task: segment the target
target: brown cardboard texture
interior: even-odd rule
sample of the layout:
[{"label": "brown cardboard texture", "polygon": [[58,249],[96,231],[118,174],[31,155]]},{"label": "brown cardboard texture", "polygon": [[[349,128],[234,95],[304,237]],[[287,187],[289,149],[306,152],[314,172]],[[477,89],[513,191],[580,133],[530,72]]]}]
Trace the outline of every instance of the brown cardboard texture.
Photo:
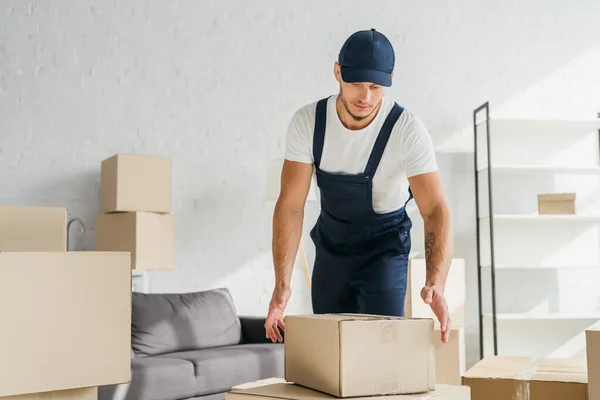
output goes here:
[{"label": "brown cardboard texture", "polygon": [[[444,295],[449,309],[451,321],[451,326],[465,326],[466,322],[466,286],[465,259],[452,259],[449,270],[446,282]],[[433,318],[436,329],[440,326],[439,321],[429,306],[421,298],[421,290],[426,279],[426,264],[425,259],[414,258],[409,260],[408,271],[408,276],[407,293],[405,297],[405,316],[408,318]]]},{"label": "brown cardboard texture", "polygon": [[339,397],[346,397],[414,393],[423,392],[434,389],[435,381],[435,351],[433,333],[433,319],[410,319],[369,315],[349,314],[317,314],[311,315],[286,316],[285,321],[285,380]]},{"label": "brown cardboard texture", "polygon": [[131,253],[131,269],[172,269],[174,265],[174,219],[172,214],[164,214],[141,212],[133,212],[129,213],[121,213],[99,214],[96,218],[96,251],[123,251]]},{"label": "brown cardboard texture", "polygon": [[67,209],[58,207],[37,207],[15,206],[0,206],[0,251],[67,251]]},{"label": "brown cardboard texture", "polygon": [[131,284],[130,257],[129,253],[71,252],[0,252],[0,259],[0,373],[0,396],[18,395],[123,383],[130,382],[131,302]]},{"label": "brown cardboard texture", "polygon": [[[257,386],[252,388],[228,391],[225,395],[225,400],[270,400],[274,399],[283,400],[332,400],[337,399],[337,397],[292,383],[273,383],[275,384]],[[436,385],[435,390],[429,391],[424,393],[414,394],[356,397],[352,400],[461,400],[470,400],[470,389],[466,386]]]},{"label": "brown cardboard texture", "polygon": [[538,194],[538,213],[542,215],[546,214],[549,215],[558,215],[563,214],[568,215],[572,215],[576,213],[576,193],[550,193],[546,194]]},{"label": "brown cardboard texture", "polygon": [[90,388],[85,388],[64,390],[29,394],[1,397],[0,400],[98,400],[98,391],[97,387],[92,387]]},{"label": "brown cardboard texture", "polygon": [[584,358],[544,358],[497,356],[482,359],[463,375],[462,383],[471,387],[471,400],[587,400],[587,371]]},{"label": "brown cardboard texture", "polygon": [[588,388],[589,400],[600,400],[600,325],[598,325],[586,330],[586,354],[588,378]]},{"label": "brown cardboard texture", "polygon": [[456,385],[461,385],[461,379],[466,370],[466,353],[465,346],[464,327],[452,327],[450,331],[448,343],[442,343],[441,338],[441,330],[435,328],[435,351],[436,383]]},{"label": "brown cardboard texture", "polygon": [[101,213],[145,211],[149,212],[166,213],[170,212],[171,204],[171,161],[169,157],[135,154],[117,154],[101,162]]}]

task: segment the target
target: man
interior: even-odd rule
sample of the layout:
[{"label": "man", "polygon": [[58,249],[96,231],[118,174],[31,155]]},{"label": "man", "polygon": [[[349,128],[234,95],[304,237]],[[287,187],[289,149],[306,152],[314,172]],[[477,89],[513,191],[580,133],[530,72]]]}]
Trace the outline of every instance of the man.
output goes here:
[{"label": "man", "polygon": [[451,218],[428,130],[415,115],[384,96],[384,88],[391,86],[395,59],[393,47],[384,35],[373,29],[354,33],[345,42],[334,65],[334,74],[341,87],[339,93],[303,107],[294,114],[287,135],[287,149],[281,179],[281,191],[275,209],[273,223],[273,254],[276,282],[265,324],[266,336],[274,342],[283,340],[280,330],[285,330],[283,315],[291,294],[290,280],[302,230],[305,202],[314,172],[321,196],[321,214],[310,233],[316,249],[312,281],[313,313],[356,313],[403,316],[412,224],[404,207],[413,197],[424,220],[425,238],[426,278],[421,293],[424,302],[430,306],[440,322],[442,341],[447,343],[451,320],[443,293],[452,253]]}]

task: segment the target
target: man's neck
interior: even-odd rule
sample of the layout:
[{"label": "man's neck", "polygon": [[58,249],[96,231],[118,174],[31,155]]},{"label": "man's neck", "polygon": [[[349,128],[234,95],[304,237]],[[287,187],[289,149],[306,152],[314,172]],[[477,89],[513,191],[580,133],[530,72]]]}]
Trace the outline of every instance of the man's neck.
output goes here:
[{"label": "man's neck", "polygon": [[377,115],[381,107],[382,102],[380,102],[369,116],[365,118],[360,120],[356,120],[348,111],[342,101],[341,97],[339,95],[336,100],[336,110],[340,121],[345,128],[351,130],[359,130],[363,129],[369,125],[373,121]]}]

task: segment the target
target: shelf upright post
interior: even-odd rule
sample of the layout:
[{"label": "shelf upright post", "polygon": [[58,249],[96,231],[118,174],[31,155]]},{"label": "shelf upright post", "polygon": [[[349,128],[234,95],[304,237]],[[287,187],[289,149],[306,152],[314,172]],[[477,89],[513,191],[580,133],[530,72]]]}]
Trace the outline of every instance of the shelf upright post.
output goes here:
[{"label": "shelf upright post", "polygon": [[476,226],[477,248],[478,297],[479,309],[479,325],[480,359],[484,358],[483,321],[482,290],[482,276],[480,232],[479,193],[479,177],[477,127],[477,116],[479,112],[485,111],[486,117],[486,131],[488,194],[488,198],[490,237],[491,288],[492,292],[493,333],[494,349],[494,355],[498,355],[497,334],[496,290],[495,285],[495,268],[494,245],[493,212],[492,189],[492,180],[491,173],[492,165],[491,158],[489,102],[486,102],[473,111],[474,149],[475,184],[476,206]]}]

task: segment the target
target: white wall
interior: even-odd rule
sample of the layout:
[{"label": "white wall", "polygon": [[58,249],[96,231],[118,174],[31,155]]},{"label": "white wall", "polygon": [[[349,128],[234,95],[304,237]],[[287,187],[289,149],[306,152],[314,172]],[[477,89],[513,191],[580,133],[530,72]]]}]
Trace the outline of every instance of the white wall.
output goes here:
[{"label": "white wall", "polygon": [[[271,206],[263,204],[262,197],[268,160],[282,156],[288,119],[298,106],[336,92],[332,65],[345,38],[355,30],[374,27],[389,35],[397,50],[396,81],[388,95],[418,114],[428,126],[440,151],[439,159],[455,217],[456,256],[467,258],[469,271],[469,334],[477,334],[477,289],[475,285],[474,192],[470,126],[473,109],[486,100],[503,115],[595,115],[600,109],[600,23],[600,5],[596,0],[514,1],[371,1],[370,7],[363,1],[178,1],[40,1],[4,0],[0,14],[0,200],[1,204],[68,206],[70,215],[82,218],[88,228],[86,234],[72,233],[74,250],[94,249],[94,220],[99,208],[99,161],[118,152],[167,155],[173,158],[173,212],[176,218],[176,270],[151,273],[150,280],[153,291],[191,291],[226,285],[232,290],[240,313],[265,314],[273,281],[270,250]],[[289,312],[310,312],[310,305],[299,263]],[[417,219],[414,234],[415,252],[421,248],[422,225]],[[469,336],[469,358],[478,357],[477,339]],[[311,205],[307,206],[307,233],[318,211]]]}]

